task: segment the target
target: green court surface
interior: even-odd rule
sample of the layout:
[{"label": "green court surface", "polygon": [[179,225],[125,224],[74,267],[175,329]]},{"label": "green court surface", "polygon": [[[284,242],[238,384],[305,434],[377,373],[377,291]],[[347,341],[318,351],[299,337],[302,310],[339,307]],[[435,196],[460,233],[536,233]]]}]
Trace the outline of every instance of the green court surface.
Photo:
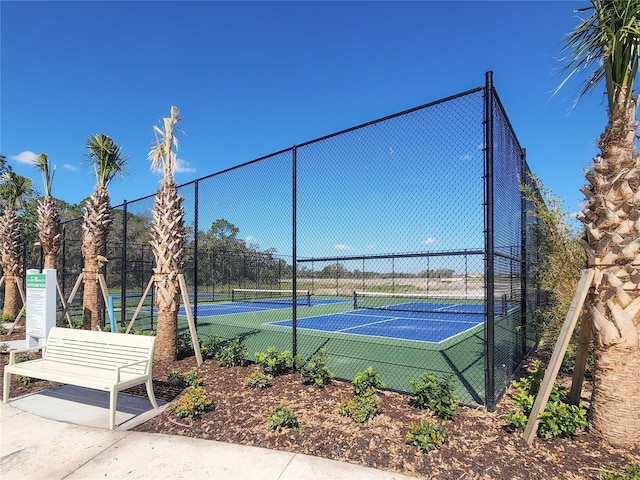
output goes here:
[{"label": "green court surface", "polygon": [[[434,372],[441,374],[452,373],[457,395],[464,404],[485,403],[485,374],[484,323],[439,343],[368,335],[352,335],[339,332],[312,330],[297,328],[296,352],[304,362],[321,348],[325,347],[332,362],[328,365],[338,379],[351,381],[355,374],[373,365],[388,389],[408,392],[410,378],[417,378],[421,373]],[[256,352],[265,351],[269,346],[281,350],[293,351],[293,329],[272,324],[292,319],[292,308],[268,308],[246,312],[204,316],[200,315],[196,318],[198,336],[201,342],[208,336],[218,336],[223,342],[239,336],[248,348],[250,361]],[[518,354],[514,350],[519,341],[516,334],[520,320],[519,308],[510,311],[508,315],[497,316],[495,321],[496,349],[499,362],[508,362]],[[354,311],[352,298],[332,298],[333,303],[323,303],[297,307],[297,319]],[[133,330],[146,330],[155,328],[153,315],[147,310],[141,312],[134,325]],[[179,328],[180,332],[188,332],[186,316],[179,316]],[[509,381],[501,373],[502,369],[496,368],[496,383]],[[127,318],[131,318],[136,308],[128,307]]]}]

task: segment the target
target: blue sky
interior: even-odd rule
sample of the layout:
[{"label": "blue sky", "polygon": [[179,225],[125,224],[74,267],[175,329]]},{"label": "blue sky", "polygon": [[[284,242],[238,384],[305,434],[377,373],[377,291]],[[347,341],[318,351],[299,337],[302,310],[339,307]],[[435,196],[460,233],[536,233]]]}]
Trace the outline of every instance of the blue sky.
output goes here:
[{"label": "blue sky", "polygon": [[0,149],[17,172],[31,177],[39,188],[42,184],[38,173],[29,163],[35,154],[45,152],[57,168],[52,195],[74,204],[91,194],[95,185],[94,173],[86,164],[84,141],[90,134],[107,133],[129,154],[128,176],[114,180],[109,189],[113,205],[154,193],[160,178],[150,171],[147,153],[154,136],[152,127],[176,105],[181,109],[180,168],[175,180],[180,184],[337,131],[483,85],[486,71],[493,70],[495,86],[533,170],[572,213],[581,210],[584,173],[596,152],[595,141],[606,125],[606,109],[600,91],[587,97],[571,110],[578,83],[571,83],[556,96],[551,94],[562,78],[558,58],[560,41],[579,23],[573,9],[588,4],[583,1],[266,2],[72,1],[1,1]]}]

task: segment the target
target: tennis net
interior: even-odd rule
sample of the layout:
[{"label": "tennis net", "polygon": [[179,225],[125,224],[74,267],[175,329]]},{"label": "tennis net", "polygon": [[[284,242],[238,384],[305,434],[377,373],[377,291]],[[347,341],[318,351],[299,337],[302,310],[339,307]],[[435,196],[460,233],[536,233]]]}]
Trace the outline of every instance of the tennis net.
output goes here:
[{"label": "tennis net", "polygon": [[469,314],[484,314],[485,307],[483,298],[473,299],[466,297],[436,297],[428,294],[408,293],[364,292],[354,291],[354,309],[366,309],[411,312],[440,313]]},{"label": "tennis net", "polygon": [[[264,304],[289,305],[293,305],[294,299],[294,290],[262,289],[232,289],[231,302],[257,303]],[[311,306],[311,292],[308,290],[295,290],[296,305]]]}]

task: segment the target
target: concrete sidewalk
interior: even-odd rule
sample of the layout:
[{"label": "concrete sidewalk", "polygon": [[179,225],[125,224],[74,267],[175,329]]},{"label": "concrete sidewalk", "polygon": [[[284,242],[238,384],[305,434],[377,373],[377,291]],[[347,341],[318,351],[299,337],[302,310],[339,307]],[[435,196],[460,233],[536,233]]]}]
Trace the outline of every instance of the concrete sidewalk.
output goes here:
[{"label": "concrete sidewalk", "polygon": [[151,409],[148,399],[119,394],[117,418],[118,429],[112,431],[108,430],[108,400],[99,392],[68,386],[64,386],[12,399],[8,405],[0,403],[0,477],[14,480],[111,479],[185,479],[204,478],[238,480],[342,480],[407,480],[416,478],[311,456],[180,436],[134,432],[127,430],[159,412]]}]

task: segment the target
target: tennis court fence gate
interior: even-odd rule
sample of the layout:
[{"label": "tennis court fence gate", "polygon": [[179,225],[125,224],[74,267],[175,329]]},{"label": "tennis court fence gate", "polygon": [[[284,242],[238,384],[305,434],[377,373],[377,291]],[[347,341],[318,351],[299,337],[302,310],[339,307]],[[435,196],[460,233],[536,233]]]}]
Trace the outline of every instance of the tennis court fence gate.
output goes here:
[{"label": "tennis court fence gate", "polygon": [[[428,371],[452,375],[461,400],[493,408],[516,371],[537,341],[534,318],[539,296],[533,281],[536,250],[532,229],[535,220],[521,186],[532,186],[526,159],[495,89],[491,72],[487,72],[483,86],[283,150],[181,185],[188,239],[184,271],[201,341],[212,335],[224,341],[240,336],[253,354],[270,346],[291,351],[304,359],[325,347],[331,360],[330,366],[338,378],[351,381],[354,374],[373,365],[389,389],[408,391],[408,380]],[[309,290],[315,298],[336,299],[321,306],[319,318],[346,307],[356,290],[448,296],[468,301],[480,298],[484,312],[479,328],[436,342],[381,335],[359,335],[344,331],[322,331],[300,328],[309,308],[300,306],[242,315],[203,315],[200,306],[230,299],[233,288]],[[108,287],[116,299],[116,314],[121,325],[127,325],[155,266],[147,232],[154,196],[129,201],[113,208],[105,271]],[[80,219],[64,224],[63,252],[59,257],[59,277],[67,295],[82,268]],[[148,298],[147,328],[154,329],[153,297]],[[291,318],[291,329],[273,326]]]}]

